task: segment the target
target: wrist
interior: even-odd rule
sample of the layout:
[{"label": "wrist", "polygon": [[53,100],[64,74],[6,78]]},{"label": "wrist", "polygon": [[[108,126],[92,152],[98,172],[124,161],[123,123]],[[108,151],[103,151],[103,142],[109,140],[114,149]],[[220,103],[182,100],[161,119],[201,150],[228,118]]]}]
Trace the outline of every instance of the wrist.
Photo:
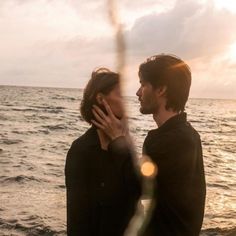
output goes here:
[{"label": "wrist", "polygon": [[110,139],[111,137],[111,141],[113,141],[118,138],[122,136],[124,136],[124,134],[120,133],[121,134],[116,134],[111,136]]}]

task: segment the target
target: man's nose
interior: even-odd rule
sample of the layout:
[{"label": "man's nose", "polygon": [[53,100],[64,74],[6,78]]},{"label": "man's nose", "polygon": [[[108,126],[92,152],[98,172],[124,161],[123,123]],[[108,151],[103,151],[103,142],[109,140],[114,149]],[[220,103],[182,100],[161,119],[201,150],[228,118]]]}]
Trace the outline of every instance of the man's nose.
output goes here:
[{"label": "man's nose", "polygon": [[140,88],[139,88],[136,93],[136,97],[137,95],[139,98],[140,94]]}]

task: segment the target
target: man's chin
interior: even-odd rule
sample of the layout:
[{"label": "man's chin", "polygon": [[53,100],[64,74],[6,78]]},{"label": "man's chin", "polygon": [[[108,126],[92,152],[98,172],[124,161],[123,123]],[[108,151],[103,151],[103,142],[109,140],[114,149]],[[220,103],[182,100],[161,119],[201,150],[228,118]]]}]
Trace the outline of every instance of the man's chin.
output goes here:
[{"label": "man's chin", "polygon": [[139,111],[140,109],[140,113],[145,114],[151,114],[151,111],[150,113],[147,109],[146,111],[143,107],[140,107]]}]

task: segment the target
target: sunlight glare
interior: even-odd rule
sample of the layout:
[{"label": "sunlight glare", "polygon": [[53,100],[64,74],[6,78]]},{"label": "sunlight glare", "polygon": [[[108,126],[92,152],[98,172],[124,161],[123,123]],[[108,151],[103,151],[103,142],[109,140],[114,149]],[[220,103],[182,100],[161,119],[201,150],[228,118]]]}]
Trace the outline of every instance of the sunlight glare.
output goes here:
[{"label": "sunlight glare", "polygon": [[230,58],[231,59],[235,61],[236,61],[236,42],[234,43],[230,46],[229,52]]},{"label": "sunlight glare", "polygon": [[236,1],[234,0],[214,0],[215,3],[217,7],[224,8],[233,12],[236,12]]}]

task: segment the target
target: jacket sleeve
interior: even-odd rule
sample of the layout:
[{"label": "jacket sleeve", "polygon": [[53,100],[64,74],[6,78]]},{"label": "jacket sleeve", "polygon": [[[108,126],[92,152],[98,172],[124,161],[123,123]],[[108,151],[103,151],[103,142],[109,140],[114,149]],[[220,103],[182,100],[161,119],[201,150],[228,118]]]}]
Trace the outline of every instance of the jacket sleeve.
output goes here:
[{"label": "jacket sleeve", "polygon": [[78,146],[73,143],[67,154],[65,169],[65,175],[67,196],[67,236],[85,236],[89,235],[89,204],[87,179],[86,174],[87,176],[87,170],[84,153],[80,151]]}]

